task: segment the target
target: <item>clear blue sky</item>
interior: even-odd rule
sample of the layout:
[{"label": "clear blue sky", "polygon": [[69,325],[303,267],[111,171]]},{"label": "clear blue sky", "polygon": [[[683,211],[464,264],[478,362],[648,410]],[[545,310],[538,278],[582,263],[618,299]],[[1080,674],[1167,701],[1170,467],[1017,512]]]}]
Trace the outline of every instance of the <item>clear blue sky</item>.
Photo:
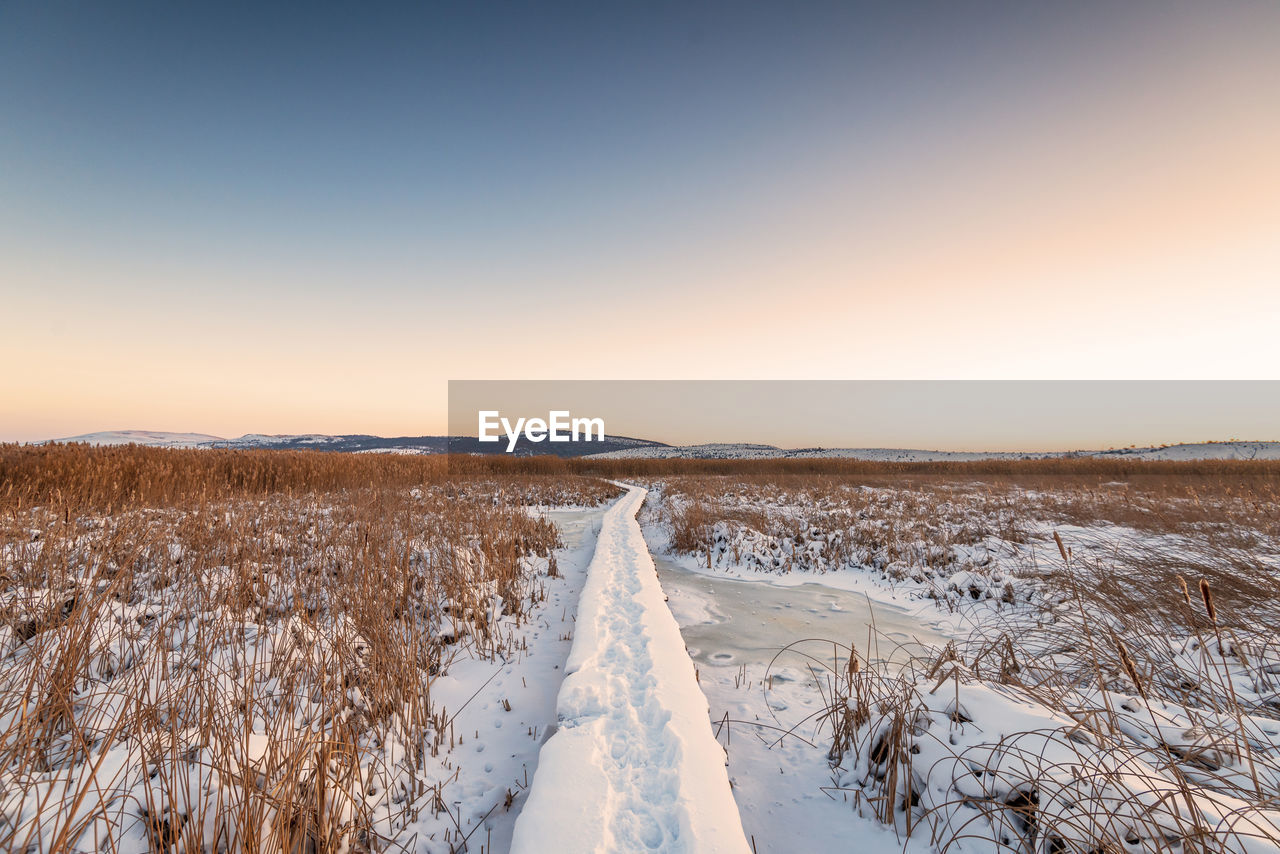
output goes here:
[{"label": "clear blue sky", "polygon": [[443,432],[446,379],[472,377],[1273,377],[1280,359],[1271,324],[1280,313],[1280,59],[1280,5],[1272,2],[1136,2],[486,4],[7,3],[0,7],[0,283],[10,323],[0,342],[0,439],[31,439],[111,427],[244,432]]}]

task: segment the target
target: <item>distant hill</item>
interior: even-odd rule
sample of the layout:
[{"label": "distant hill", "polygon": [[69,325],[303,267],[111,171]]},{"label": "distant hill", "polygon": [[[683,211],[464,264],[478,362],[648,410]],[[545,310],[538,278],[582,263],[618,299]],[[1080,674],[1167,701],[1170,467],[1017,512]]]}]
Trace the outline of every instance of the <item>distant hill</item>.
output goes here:
[{"label": "distant hill", "polygon": [[48,440],[49,442],[68,443],[83,443],[102,446],[128,445],[132,444],[161,447],[190,448],[226,441],[219,437],[197,433],[181,433],[135,430],[122,430],[120,431],[106,431],[65,438]]},{"label": "distant hill", "polygon": [[[335,452],[366,453],[384,452],[417,454],[462,453],[488,454],[501,453],[506,443],[488,444],[471,437],[425,436],[385,437],[361,434],[341,435],[315,434],[249,434],[232,439],[197,433],[170,433],[154,431],[125,430],[100,432],[50,440],[61,443],[85,443],[95,445],[140,445],[175,448],[201,448],[314,450]],[[666,446],[647,440],[616,436],[605,436],[604,440],[533,444],[522,441],[514,456],[547,455],[574,457],[596,453]]]},{"label": "distant hill", "polygon": [[1119,457],[1153,460],[1197,460],[1218,459],[1271,460],[1280,459],[1280,441],[1234,441],[1181,444],[1153,447],[1120,449],[1092,452],[1094,456]]},{"label": "distant hill", "polygon": [[262,448],[296,450],[315,450],[339,452],[360,452],[393,451],[403,453],[432,454],[446,452],[449,440],[447,436],[385,437],[361,434],[338,435],[316,434],[279,435],[263,434],[247,434],[235,439],[223,439],[209,444],[208,447],[239,449]]},{"label": "distant hill", "polygon": [[[1030,459],[1069,456],[1085,456],[1147,460],[1280,460],[1280,441],[1226,441],[1101,450],[1084,450],[1065,452],[969,452],[881,448],[807,448],[785,449],[766,444],[726,443],[674,446],[655,441],[619,436],[606,436],[603,441],[529,444],[523,441],[514,455],[523,456],[552,454],[564,457],[588,456],[601,459],[757,459],[780,458],[840,458],[896,462],[922,462],[1000,459]],[[290,434],[286,435],[248,434],[232,440],[205,434],[126,430],[92,433],[49,441],[112,445],[133,444],[177,448],[264,448],[364,453],[436,454],[441,453],[500,453],[505,444],[483,444],[473,437],[424,436],[384,437],[369,435]]]}]

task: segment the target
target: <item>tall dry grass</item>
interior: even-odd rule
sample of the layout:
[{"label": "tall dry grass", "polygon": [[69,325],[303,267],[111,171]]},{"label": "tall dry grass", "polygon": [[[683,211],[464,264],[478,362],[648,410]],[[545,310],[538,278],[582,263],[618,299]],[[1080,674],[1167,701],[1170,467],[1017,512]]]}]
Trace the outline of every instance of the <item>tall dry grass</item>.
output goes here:
[{"label": "tall dry grass", "polygon": [[1220,625],[1226,615],[1211,616],[1209,585],[1202,601],[1167,591],[1191,618],[1180,627],[1142,613],[1117,629],[1114,606],[1102,595],[1082,592],[1070,617],[1036,627],[1029,621],[954,644],[900,672],[869,660],[865,652],[848,645],[827,668],[823,720],[838,785],[879,820],[945,850],[1001,850],[1055,854],[1063,852],[1272,852],[1280,850],[1280,708],[1275,699],[1280,660],[1273,625],[1245,634]]},{"label": "tall dry grass", "polygon": [[[846,477],[833,475],[675,476],[650,481],[660,498],[652,502],[651,517],[669,530],[672,547],[719,566],[765,557],[764,568],[787,570],[873,569],[897,581],[941,583],[963,569],[989,575],[991,556],[1002,551],[1014,557],[1002,563],[1003,573],[1051,581],[1061,573],[1047,531],[1056,527],[1072,528],[1077,548],[1099,553],[1124,572],[1098,572],[1092,582],[1108,590],[1113,598],[1137,606],[1145,591],[1174,584],[1176,574],[1207,578],[1235,613],[1247,613],[1270,592],[1280,539],[1280,495],[1265,464],[1256,473],[1246,464],[1231,478],[1178,479],[1179,469],[1158,464],[1135,482],[1043,476],[1031,469],[1014,478],[957,479],[950,475],[926,478]],[[1164,608],[1157,599],[1149,607]]]},{"label": "tall dry grass", "polygon": [[454,458],[438,455],[359,454],[271,450],[168,449],[137,446],[97,447],[81,444],[18,445],[0,443],[0,509],[64,503],[69,509],[108,511],[138,506],[173,507],[191,502],[276,495],[299,495],[346,490],[408,488],[439,484],[494,485],[533,503],[554,503],[562,497],[594,504],[617,491],[592,475],[577,476],[552,462],[543,467],[535,460],[505,466],[472,458]]},{"label": "tall dry grass", "polygon": [[[454,744],[453,714],[433,699],[432,684],[460,656],[519,656],[518,627],[544,594],[557,532],[523,505],[568,500],[589,505],[616,493],[616,488],[585,478],[536,479],[522,474],[453,476],[439,458],[280,452],[4,446],[0,456],[0,850],[43,852],[330,852],[396,850],[410,845],[425,816],[451,810],[447,753]],[[462,836],[446,830],[436,843],[464,851]]]},{"label": "tall dry grass", "polygon": [[1016,483],[1028,487],[1053,484],[1088,485],[1119,481],[1142,487],[1183,489],[1188,486],[1265,488],[1274,495],[1280,488],[1280,461],[1230,460],[1158,461],[1097,457],[1060,457],[1043,459],[924,462],[896,462],[833,458],[719,459],[596,459],[588,457],[562,460],[554,463],[481,457],[477,465],[509,466],[536,465],[574,473],[616,478],[719,477],[740,480],[762,479],[785,484],[789,478],[824,479],[880,485],[888,484],[986,481]]},{"label": "tall dry grass", "polygon": [[869,571],[960,611],[976,629],[970,637],[900,670],[857,644],[838,646],[843,654],[810,661],[825,702],[820,717],[837,785],[864,812],[942,850],[1004,850],[1041,853],[1280,851],[1280,506],[1272,465],[1142,466],[1121,481],[1112,466],[1087,469],[1047,473],[1039,464],[976,476],[917,471],[894,478],[880,472],[666,476],[659,478],[649,521],[667,527],[672,546],[714,566],[749,565],[767,571]]}]

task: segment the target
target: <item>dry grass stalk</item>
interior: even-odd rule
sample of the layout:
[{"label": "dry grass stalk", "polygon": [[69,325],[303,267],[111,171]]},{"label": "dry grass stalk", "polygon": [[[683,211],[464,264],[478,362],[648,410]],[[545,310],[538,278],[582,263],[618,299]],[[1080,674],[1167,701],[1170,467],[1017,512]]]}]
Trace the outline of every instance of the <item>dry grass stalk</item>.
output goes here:
[{"label": "dry grass stalk", "polygon": [[433,699],[432,684],[460,655],[517,656],[512,629],[541,598],[557,531],[522,505],[570,499],[588,505],[617,492],[616,487],[572,476],[550,480],[523,475],[450,475],[443,460],[372,455],[5,446],[0,451],[0,578],[0,850],[41,852],[108,851],[352,852],[395,849],[442,793],[452,738],[450,713]]}]

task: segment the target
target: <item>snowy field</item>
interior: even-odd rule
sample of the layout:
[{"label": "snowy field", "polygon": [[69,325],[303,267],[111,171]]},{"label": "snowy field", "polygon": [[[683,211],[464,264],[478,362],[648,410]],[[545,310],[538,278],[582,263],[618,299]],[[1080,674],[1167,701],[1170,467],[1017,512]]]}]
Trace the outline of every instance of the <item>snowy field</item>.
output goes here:
[{"label": "snowy field", "polygon": [[649,477],[628,485],[593,476],[452,471],[441,457],[58,446],[3,449],[4,510],[0,530],[0,850],[55,852],[626,852],[1017,851],[1021,852],[1280,851],[1280,504],[1271,467],[1139,468],[1123,481],[1028,462],[979,477],[870,466],[865,474],[752,474]]},{"label": "snowy field", "polygon": [[1002,486],[990,483],[868,486],[809,479],[676,478],[650,484],[652,497],[641,517],[675,615],[689,643],[729,766],[745,830],[759,850],[845,850],[855,834],[859,850],[1180,851],[1280,851],[1280,600],[1280,548],[1274,492],[1231,492],[1181,484],[1134,490],[1117,484]]},{"label": "snowy field", "polygon": [[[601,481],[449,478],[445,466],[418,458],[327,455],[237,456],[208,451],[56,451],[3,459],[6,483],[43,501],[10,500],[0,537],[0,850],[40,852],[263,851],[504,851],[537,766],[539,748],[556,721],[555,698],[574,636],[580,595],[602,505],[621,491]],[[295,492],[293,480],[336,484],[326,490]]]}]

